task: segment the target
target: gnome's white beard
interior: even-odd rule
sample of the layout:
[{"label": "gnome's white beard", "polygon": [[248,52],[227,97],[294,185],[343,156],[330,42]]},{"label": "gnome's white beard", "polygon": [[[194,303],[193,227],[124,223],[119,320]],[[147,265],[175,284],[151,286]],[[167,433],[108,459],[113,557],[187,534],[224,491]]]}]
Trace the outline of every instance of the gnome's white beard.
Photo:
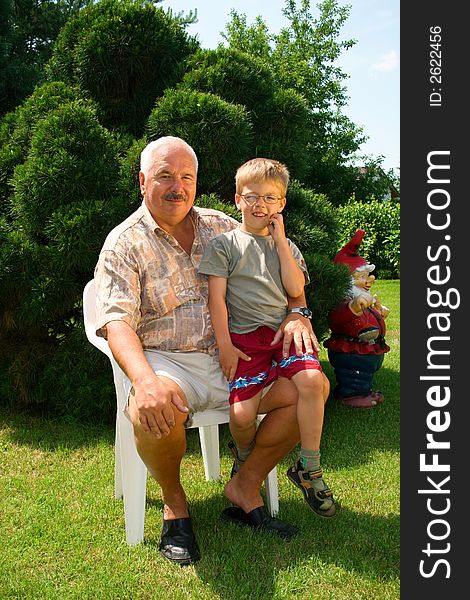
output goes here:
[{"label": "gnome's white beard", "polygon": [[358,297],[363,294],[366,293],[366,290],[353,284],[351,287],[351,292],[350,290],[351,298],[355,298]]},{"label": "gnome's white beard", "polygon": [[350,299],[354,299],[360,296],[362,296],[371,295],[370,292],[365,289],[360,287],[353,284],[350,286],[349,297]]}]

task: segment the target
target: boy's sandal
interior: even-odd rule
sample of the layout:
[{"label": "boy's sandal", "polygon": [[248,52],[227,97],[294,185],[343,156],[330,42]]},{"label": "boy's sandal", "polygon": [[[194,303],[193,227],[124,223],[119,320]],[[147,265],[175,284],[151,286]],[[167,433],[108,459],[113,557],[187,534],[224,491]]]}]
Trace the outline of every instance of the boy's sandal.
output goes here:
[{"label": "boy's sandal", "polygon": [[312,471],[304,470],[299,461],[287,471],[287,478],[303,492],[305,501],[309,508],[317,514],[323,517],[333,517],[336,513],[336,507],[332,492],[324,482],[322,470]]}]

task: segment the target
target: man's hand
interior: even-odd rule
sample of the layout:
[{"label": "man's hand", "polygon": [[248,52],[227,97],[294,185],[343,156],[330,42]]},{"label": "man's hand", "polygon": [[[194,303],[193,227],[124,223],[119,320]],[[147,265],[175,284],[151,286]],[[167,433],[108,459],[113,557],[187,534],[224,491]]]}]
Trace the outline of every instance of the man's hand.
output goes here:
[{"label": "man's hand", "polygon": [[149,375],[138,381],[134,382],[133,391],[135,405],[142,428],[147,433],[151,433],[159,439],[168,435],[175,424],[173,407],[183,413],[189,413],[188,408],[175,390],[163,379],[155,375]]},{"label": "man's hand", "polygon": [[153,434],[158,438],[168,435],[175,423],[173,407],[184,414],[189,412],[183,400],[177,393],[178,387],[173,382],[157,376],[146,359],[140,340],[130,325],[123,321],[109,321],[106,326],[109,345],[115,359],[131,381],[133,386],[131,391],[132,409],[137,411],[137,415],[144,431]]},{"label": "man's hand", "polygon": [[310,320],[296,313],[289,313],[281,324],[275,336],[271,345],[276,345],[283,337],[283,356],[288,358],[291,343],[294,342],[297,357],[305,353],[310,353],[314,350],[318,353],[321,349],[312,327]]}]

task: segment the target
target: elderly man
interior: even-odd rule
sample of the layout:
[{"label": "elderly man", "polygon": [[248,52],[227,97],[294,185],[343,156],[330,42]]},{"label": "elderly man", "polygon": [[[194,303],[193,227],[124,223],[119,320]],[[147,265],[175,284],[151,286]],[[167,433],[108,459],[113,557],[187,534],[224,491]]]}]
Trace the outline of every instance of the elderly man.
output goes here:
[{"label": "elderly man", "polygon": [[[152,475],[160,485],[164,504],[160,551],[170,561],[181,564],[195,563],[200,556],[189,515],[186,495],[180,481],[180,468],[186,445],[185,430],[194,412],[208,408],[225,409],[228,402],[228,385],[219,366],[214,337],[209,317],[207,280],[196,272],[207,244],[214,236],[234,228],[239,224],[222,212],[194,207],[197,177],[197,158],[192,148],[180,138],[164,137],[150,143],[141,154],[140,188],[144,201],[138,210],[110,233],[103,246],[95,271],[97,294],[97,333],[107,339],[114,356],[129,379],[129,401],[127,413],[133,425],[138,452]],[[292,449],[299,439],[296,416],[297,392],[289,380],[277,380],[265,394],[260,405],[260,412],[267,413],[258,430],[254,449],[225,487],[225,495],[232,504],[226,516],[244,525],[277,533],[286,539],[295,534],[296,528],[266,514],[260,492],[262,483],[271,469]],[[284,335],[286,353],[293,338],[300,354],[303,344],[307,352],[319,347],[308,320],[298,314],[287,317],[277,336],[277,341]],[[300,307],[305,301],[304,296],[290,301],[290,307]]]}]

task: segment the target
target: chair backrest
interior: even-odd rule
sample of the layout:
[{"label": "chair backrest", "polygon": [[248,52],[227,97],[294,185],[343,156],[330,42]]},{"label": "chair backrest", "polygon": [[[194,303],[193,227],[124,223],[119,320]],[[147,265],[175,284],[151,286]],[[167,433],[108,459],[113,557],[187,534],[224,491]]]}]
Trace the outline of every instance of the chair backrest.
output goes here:
[{"label": "chair backrest", "polygon": [[84,288],[83,297],[83,310],[85,330],[87,338],[91,343],[107,356],[111,363],[113,374],[117,400],[118,410],[124,408],[127,402],[127,393],[126,382],[128,381],[125,375],[114,358],[107,342],[105,339],[96,335],[95,317],[96,315],[96,296],[94,280],[90,280]]},{"label": "chair backrest", "polygon": [[112,353],[106,340],[96,335],[95,321],[96,313],[96,296],[94,280],[90,280],[84,288],[83,297],[83,311],[85,330],[87,338],[92,344],[105,354],[106,354],[111,361],[112,358]]}]

